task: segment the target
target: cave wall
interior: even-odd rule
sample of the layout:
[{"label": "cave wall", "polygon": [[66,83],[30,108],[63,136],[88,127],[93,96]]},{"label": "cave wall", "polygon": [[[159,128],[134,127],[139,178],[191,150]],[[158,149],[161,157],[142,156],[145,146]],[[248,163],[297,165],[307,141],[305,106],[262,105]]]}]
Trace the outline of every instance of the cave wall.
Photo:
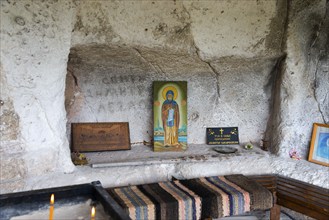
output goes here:
[{"label": "cave wall", "polygon": [[[286,158],[291,147],[296,147],[305,160],[308,151],[312,122],[328,123],[328,31],[327,1],[270,0],[230,1],[119,1],[29,0],[21,1],[7,0],[1,2],[1,22],[0,26],[1,44],[0,78],[1,82],[0,139],[1,173],[1,190],[15,191],[24,189],[26,179],[53,172],[75,172],[71,162],[66,129],[67,121],[100,121],[119,120],[130,121],[132,141],[148,140],[152,126],[151,115],[151,88],[153,80],[187,80],[189,84],[189,143],[204,143],[205,126],[239,126],[242,142],[252,141],[257,143],[264,138],[270,142],[270,151]],[[139,115],[133,117],[131,109]]]},{"label": "cave wall", "polygon": [[[117,121],[128,121],[130,125],[132,142],[150,141],[153,132],[152,111],[152,80],[181,80],[188,81],[188,100],[189,104],[188,115],[188,143],[200,144],[205,143],[205,128],[213,126],[239,126],[241,143],[252,142],[259,144],[265,133],[271,97],[272,73],[278,58],[282,56],[281,46],[284,32],[287,4],[283,1],[252,1],[246,5],[228,1],[215,2],[211,1],[144,1],[136,2],[80,1],[76,6],[76,15],[73,21],[72,46],[68,66],[66,104],[68,115],[68,122]],[[68,138],[71,130],[68,125]]]},{"label": "cave wall", "polygon": [[26,178],[54,171],[71,172],[75,169],[71,161],[65,130],[66,114],[64,104],[64,95],[66,70],[71,38],[72,3],[68,1],[1,1],[1,25],[0,29],[1,39],[1,99],[3,103],[0,116],[1,122],[1,189],[7,189],[18,190],[24,187]]},{"label": "cave wall", "polygon": [[276,45],[281,43],[286,10],[286,2],[273,0],[267,1],[249,1],[247,5],[233,1],[169,1],[76,1],[76,15],[73,21],[72,46],[95,43],[100,44],[121,44],[132,46],[144,46],[152,48],[168,48],[172,51],[180,51],[193,53],[197,48],[203,59],[213,59],[217,57],[237,56],[242,57],[252,57],[270,55],[277,55],[282,49]]},{"label": "cave wall", "polygon": [[130,123],[130,135],[132,143],[147,141],[151,141],[153,132],[152,99],[152,82],[159,80],[188,81],[188,144],[206,144],[206,127],[231,126],[239,126],[241,143],[252,142],[258,144],[261,140],[266,129],[266,121],[268,120],[269,104],[271,97],[271,73],[277,59],[270,58],[264,59],[221,59],[214,62],[205,62],[195,53],[190,55],[175,53],[169,50],[157,50],[145,48],[116,47],[103,45],[76,47],[71,50],[68,68],[66,98],[66,107],[68,114],[68,137],[70,137],[70,122],[87,122],[126,121]]},{"label": "cave wall", "polygon": [[289,14],[286,32],[287,32],[285,49],[287,56],[279,62],[280,69],[277,75],[278,82],[274,97],[272,117],[273,124],[268,126],[271,136],[271,150],[281,156],[288,157],[290,149],[295,148],[304,160],[308,157],[312,128],[312,123],[329,123],[329,73],[328,42],[329,24],[328,9],[329,5],[328,1],[290,1],[289,8]]}]

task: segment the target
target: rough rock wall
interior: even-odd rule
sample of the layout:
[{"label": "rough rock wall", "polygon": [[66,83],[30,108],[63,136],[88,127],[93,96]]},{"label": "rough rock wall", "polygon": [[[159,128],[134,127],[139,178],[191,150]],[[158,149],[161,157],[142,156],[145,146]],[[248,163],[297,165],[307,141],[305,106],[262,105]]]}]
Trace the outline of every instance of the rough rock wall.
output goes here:
[{"label": "rough rock wall", "polygon": [[72,45],[96,43],[101,44],[117,44],[135,46],[144,46],[152,48],[168,48],[175,51],[179,50],[193,54],[197,46],[203,59],[230,56],[253,57],[274,54],[281,50],[276,46],[281,43],[282,29],[282,20],[281,16],[285,14],[284,10],[285,1],[267,0],[258,1],[254,0],[248,1],[248,4],[228,0],[220,1],[174,1],[170,0],[164,1],[97,1],[76,1],[77,6],[75,19],[73,24]]},{"label": "rough rock wall", "polygon": [[66,101],[69,122],[98,121],[128,121],[130,125],[132,143],[150,139],[152,135],[152,80],[188,80],[189,116],[188,143],[205,143],[205,127],[216,126],[240,126],[241,142],[259,142],[264,136],[271,98],[272,73],[277,59],[282,56],[281,49],[287,5],[285,1],[248,1],[248,5],[230,1],[122,1],[78,1],[76,7],[76,15],[73,24],[71,57],[68,67]]},{"label": "rough rock wall", "polygon": [[279,62],[277,76],[277,87],[274,96],[275,96],[273,118],[271,130],[272,151],[284,157],[288,157],[288,153],[291,148],[296,148],[299,154],[306,160],[309,150],[312,128],[313,123],[329,123],[329,76],[328,67],[329,63],[328,54],[328,44],[329,22],[328,11],[329,3],[326,1],[290,1],[289,8],[289,13],[287,29],[286,46],[285,50],[287,57]]},{"label": "rough rock wall", "polygon": [[[2,183],[8,180],[17,180],[21,179],[25,177],[27,172],[24,159],[23,149],[18,139],[20,134],[19,121],[19,117],[14,108],[13,103],[12,97],[10,97],[9,89],[8,89],[6,77],[4,74],[1,65],[0,70],[0,89],[1,93],[0,108],[0,142],[0,159],[0,163],[1,167],[0,172],[0,182]],[[12,191],[18,188],[23,188],[24,184],[16,184],[13,186],[9,183],[1,186]]]},{"label": "rough rock wall", "polygon": [[[243,141],[258,141],[263,137],[268,119],[273,152],[285,155],[289,148],[298,144],[305,158],[307,151],[313,121],[328,122],[328,20],[325,0],[311,1],[292,0],[289,7],[286,0],[250,0],[246,5],[244,1],[123,1],[29,0],[20,1],[8,0],[1,2],[1,59],[0,63],[1,83],[1,128],[1,188],[16,190],[23,189],[25,179],[53,171],[68,172],[73,171],[65,129],[66,121],[65,101],[68,108],[68,118],[72,121],[87,120],[91,121],[128,120],[141,124],[145,130],[132,133],[133,142],[149,138],[146,132],[151,130],[151,81],[161,79],[188,80],[190,89],[189,130],[190,143],[204,143],[204,126],[235,125],[240,127]],[[140,114],[133,117],[129,108]],[[71,48],[71,61],[67,64]],[[124,100],[128,103],[112,103]],[[63,95],[66,86],[66,101]],[[145,94],[142,98],[135,93]],[[289,18],[285,19],[289,8]]]},{"label": "rough rock wall", "polygon": [[188,82],[188,143],[199,144],[205,143],[205,128],[215,126],[238,126],[240,130],[240,139],[242,143],[251,141],[259,143],[262,138],[266,128],[266,122],[268,118],[271,85],[270,78],[271,71],[275,63],[275,59],[246,60],[242,59],[222,59],[210,64],[201,60],[196,53],[191,55],[174,53],[168,50],[157,50],[145,48],[138,48],[101,46],[76,47],[71,50],[70,59],[68,67],[66,98],[66,107],[68,115],[68,125],[72,122],[91,122],[126,121],[130,123],[130,134],[132,142],[150,141],[153,133],[152,106],[152,82],[158,80],[182,80]]},{"label": "rough rock wall", "polygon": [[[66,22],[72,20],[71,5],[69,1],[11,1],[1,1],[1,95],[2,104],[1,111],[1,182],[5,184],[5,180],[14,180],[21,179],[20,185],[24,185],[24,178],[28,175],[32,176],[55,170],[60,170],[65,172],[72,171],[74,167],[71,162],[65,130],[66,115],[64,105],[64,94],[66,69],[70,44],[71,25]],[[17,189],[21,186],[12,186]],[[6,185],[11,186],[10,181]]]}]

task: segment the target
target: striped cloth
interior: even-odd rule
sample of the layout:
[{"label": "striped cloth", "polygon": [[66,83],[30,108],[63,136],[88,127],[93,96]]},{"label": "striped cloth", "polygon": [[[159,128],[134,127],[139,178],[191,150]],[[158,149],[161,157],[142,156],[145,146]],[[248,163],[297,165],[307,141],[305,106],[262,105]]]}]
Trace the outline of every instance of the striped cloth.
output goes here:
[{"label": "striped cloth", "polygon": [[242,175],[231,175],[229,176],[218,176],[158,183],[107,189],[110,195],[118,202],[121,207],[127,211],[132,219],[162,219],[167,220],[184,219],[217,218],[226,216],[237,215],[254,210],[260,209],[262,210],[271,208],[273,205],[273,198],[271,193],[265,188],[256,182]]},{"label": "striped cloth", "polygon": [[202,212],[203,210],[202,216],[213,217],[218,217],[236,215],[244,213],[250,211],[250,194],[246,191],[241,188],[237,185],[229,181],[224,177],[208,177],[206,178],[201,178],[183,181],[181,180],[182,184],[186,186],[202,197],[204,208],[203,206]]},{"label": "striped cloth", "polygon": [[119,204],[122,207],[126,210],[132,219],[164,219],[162,220],[188,219],[195,220],[201,218],[201,198],[178,181],[174,181],[172,182],[164,182],[153,184],[125,187],[116,188],[107,190]]},{"label": "striped cloth", "polygon": [[250,193],[251,197],[251,210],[266,210],[272,208],[274,204],[274,199],[272,193],[260,184],[254,180],[250,179],[243,175],[228,175],[230,176],[225,176],[226,179],[235,184],[240,186],[242,188]]},{"label": "striped cloth", "polygon": [[226,216],[237,215],[242,214],[251,210],[265,210],[271,208],[273,205],[273,197],[270,191],[265,188],[255,181],[248,178],[242,175],[231,175],[229,176],[220,176],[201,178],[186,180],[180,180],[181,184],[185,186],[202,198],[202,218],[218,218]]}]

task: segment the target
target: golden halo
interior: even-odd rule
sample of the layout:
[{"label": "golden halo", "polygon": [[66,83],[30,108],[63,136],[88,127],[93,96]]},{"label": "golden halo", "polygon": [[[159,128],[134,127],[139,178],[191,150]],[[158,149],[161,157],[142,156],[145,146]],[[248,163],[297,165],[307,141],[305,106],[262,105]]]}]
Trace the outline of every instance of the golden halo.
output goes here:
[{"label": "golden halo", "polygon": [[167,99],[166,95],[169,90],[173,91],[174,95],[173,100],[177,100],[176,99],[178,95],[177,89],[175,87],[171,86],[168,86],[164,88],[162,92],[162,96],[165,101]]}]

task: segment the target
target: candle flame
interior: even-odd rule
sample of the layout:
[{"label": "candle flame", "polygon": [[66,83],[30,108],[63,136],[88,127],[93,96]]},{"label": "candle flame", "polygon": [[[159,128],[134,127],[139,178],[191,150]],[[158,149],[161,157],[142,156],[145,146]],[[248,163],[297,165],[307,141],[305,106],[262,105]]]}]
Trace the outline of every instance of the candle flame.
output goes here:
[{"label": "candle flame", "polygon": [[91,210],[91,217],[94,218],[95,216],[96,211],[94,205]]},{"label": "candle flame", "polygon": [[50,203],[52,206],[54,203],[54,194],[51,194]]}]

